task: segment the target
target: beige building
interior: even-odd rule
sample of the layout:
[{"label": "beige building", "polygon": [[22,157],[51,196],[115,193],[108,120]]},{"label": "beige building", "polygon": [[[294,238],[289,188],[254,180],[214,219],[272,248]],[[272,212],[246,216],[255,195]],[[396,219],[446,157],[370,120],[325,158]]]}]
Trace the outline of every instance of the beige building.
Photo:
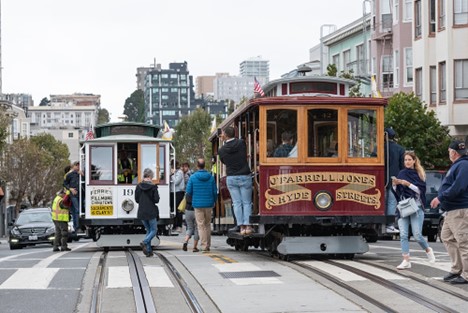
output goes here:
[{"label": "beige building", "polygon": [[[197,98],[201,98],[202,96],[206,97],[213,96],[214,94],[214,81],[216,77],[217,76],[197,76],[196,79],[195,94]],[[227,72],[225,75],[229,75]]]},{"label": "beige building", "polygon": [[414,91],[429,107],[435,111],[442,124],[449,126],[451,134],[462,138],[468,135],[468,7],[468,0],[415,0],[414,5],[414,23],[412,31],[413,43],[413,57],[415,72],[415,82]]}]

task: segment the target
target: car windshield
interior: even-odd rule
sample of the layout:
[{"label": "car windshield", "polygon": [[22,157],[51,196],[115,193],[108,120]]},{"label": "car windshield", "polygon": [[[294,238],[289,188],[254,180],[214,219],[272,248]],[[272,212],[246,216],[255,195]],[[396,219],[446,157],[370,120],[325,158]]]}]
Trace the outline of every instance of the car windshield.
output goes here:
[{"label": "car windshield", "polygon": [[26,213],[20,214],[16,223],[17,224],[19,225],[23,225],[29,223],[46,222],[44,223],[52,222],[51,216],[51,212],[36,212],[34,213]]}]

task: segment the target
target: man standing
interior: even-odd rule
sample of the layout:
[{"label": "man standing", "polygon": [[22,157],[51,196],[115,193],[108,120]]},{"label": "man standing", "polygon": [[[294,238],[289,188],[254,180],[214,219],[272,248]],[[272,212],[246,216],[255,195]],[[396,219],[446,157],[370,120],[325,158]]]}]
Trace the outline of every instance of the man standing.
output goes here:
[{"label": "man standing", "polygon": [[197,165],[198,171],[191,175],[186,190],[186,194],[192,198],[192,205],[194,209],[201,245],[203,252],[209,252],[211,244],[211,221],[212,209],[215,204],[217,196],[217,190],[214,178],[211,173],[205,170],[205,160],[202,158],[198,158]]},{"label": "man standing", "polygon": [[79,221],[80,209],[79,205],[80,185],[80,177],[82,176],[82,172],[80,170],[80,165],[79,161],[75,161],[72,165],[72,169],[66,174],[64,182],[64,186],[70,193],[72,202],[71,213],[73,221],[74,232],[77,232],[79,228]]},{"label": "man standing", "polygon": [[129,157],[128,159],[127,153],[125,150],[121,150],[120,153],[118,163],[118,173],[117,177],[118,179],[118,183],[132,183],[133,179],[133,166],[132,161]]},{"label": "man standing", "polygon": [[[391,177],[397,177],[399,172],[404,168],[404,156],[405,150],[403,147],[396,143],[395,139],[396,133],[392,128],[386,128],[385,131],[388,144],[389,145],[385,144],[385,157],[386,161],[385,176],[385,182],[386,190],[385,194],[386,204],[386,216],[395,216],[396,212],[397,202],[398,202],[394,194],[391,189],[392,189]],[[396,233],[400,232],[391,224],[386,224],[386,233]]]},{"label": "man standing", "polygon": [[247,151],[245,141],[235,138],[235,131],[233,127],[226,127],[222,133],[222,137],[224,141],[224,145],[220,148],[218,152],[221,162],[226,165],[227,182],[227,186],[231,196],[235,216],[237,224],[240,228],[240,233],[243,235],[250,235],[253,231],[249,220],[252,210],[252,182],[251,171],[247,161]]},{"label": "man standing", "polygon": [[55,252],[60,251],[59,246],[61,247],[61,251],[72,251],[67,245],[68,239],[68,224],[70,212],[64,200],[65,193],[61,189],[57,194],[53,201],[52,208],[52,219],[54,223],[55,227],[55,236],[53,244],[53,251]]},{"label": "man standing", "polygon": [[438,193],[438,196],[431,201],[431,208],[436,208],[440,203],[443,210],[447,212],[445,218],[441,233],[441,238],[446,248],[452,263],[451,270],[447,275],[443,277],[443,281],[448,281],[453,284],[468,284],[468,157],[466,154],[466,146],[464,142],[456,140],[450,144],[448,149],[451,162],[453,163],[443,181]]}]

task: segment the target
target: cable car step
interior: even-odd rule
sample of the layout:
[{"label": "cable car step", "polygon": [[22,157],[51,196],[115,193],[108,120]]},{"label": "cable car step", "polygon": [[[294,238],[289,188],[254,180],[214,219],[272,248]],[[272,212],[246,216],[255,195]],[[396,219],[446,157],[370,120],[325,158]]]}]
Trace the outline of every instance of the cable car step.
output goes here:
[{"label": "cable car step", "polygon": [[333,237],[326,236],[322,237],[284,237],[279,245],[278,244],[277,251],[281,254],[285,255],[298,254],[356,254],[354,253],[362,254],[369,251],[369,247],[363,236],[339,236]]}]

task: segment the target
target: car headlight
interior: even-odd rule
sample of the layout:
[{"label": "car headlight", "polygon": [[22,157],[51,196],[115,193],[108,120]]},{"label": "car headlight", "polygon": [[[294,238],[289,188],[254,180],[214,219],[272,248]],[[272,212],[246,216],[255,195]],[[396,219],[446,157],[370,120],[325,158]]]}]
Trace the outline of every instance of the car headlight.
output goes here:
[{"label": "car headlight", "polygon": [[48,229],[47,227],[46,234],[50,234],[55,232],[55,227],[49,227]]},{"label": "car headlight", "polygon": [[15,228],[12,228],[11,232],[13,235],[17,235],[17,236],[21,234],[18,228],[14,227]]},{"label": "car headlight", "polygon": [[129,199],[125,199],[122,203],[122,208],[124,211],[128,213],[134,209],[135,205],[133,201]]}]

